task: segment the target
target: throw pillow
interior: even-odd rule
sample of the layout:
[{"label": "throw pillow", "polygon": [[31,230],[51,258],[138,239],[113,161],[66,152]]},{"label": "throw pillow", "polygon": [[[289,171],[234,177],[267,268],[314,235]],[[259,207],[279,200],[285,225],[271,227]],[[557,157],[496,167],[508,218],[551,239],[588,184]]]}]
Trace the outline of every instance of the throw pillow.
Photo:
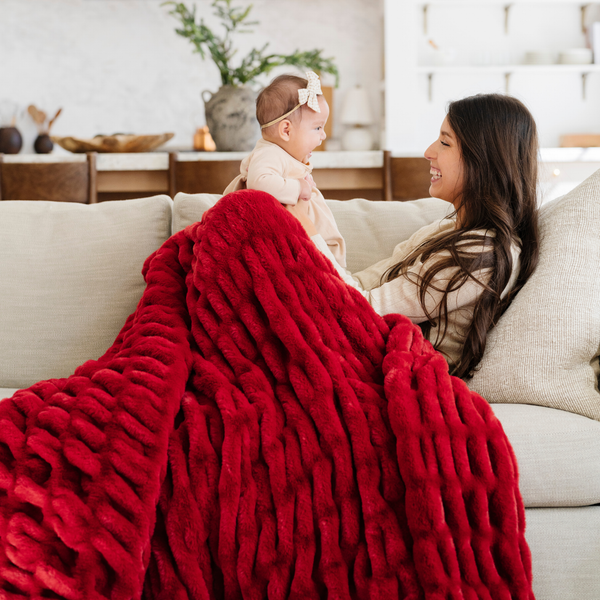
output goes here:
[{"label": "throw pillow", "polygon": [[110,347],[128,317],[134,310],[145,288],[142,270],[145,259],[170,236],[172,204],[170,197],[162,196],[89,205],[67,202],[25,201],[0,201],[0,325],[0,388],[22,388],[42,380],[69,376],[77,366],[89,359],[96,359]]},{"label": "throw pillow", "polygon": [[489,335],[485,354],[469,386],[492,403],[520,403],[540,405],[569,411],[600,420],[600,393],[598,388],[600,331],[600,169],[568,194],[543,206],[540,212],[540,257],[537,269]]}]

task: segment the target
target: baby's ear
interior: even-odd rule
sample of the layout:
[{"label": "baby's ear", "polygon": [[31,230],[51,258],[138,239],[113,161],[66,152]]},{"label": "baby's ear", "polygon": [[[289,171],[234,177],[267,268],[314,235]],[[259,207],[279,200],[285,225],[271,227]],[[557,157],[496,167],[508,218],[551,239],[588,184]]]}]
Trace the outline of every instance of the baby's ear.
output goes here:
[{"label": "baby's ear", "polygon": [[283,119],[278,125],[278,134],[281,139],[285,141],[289,141],[292,127],[292,122],[287,119]]}]

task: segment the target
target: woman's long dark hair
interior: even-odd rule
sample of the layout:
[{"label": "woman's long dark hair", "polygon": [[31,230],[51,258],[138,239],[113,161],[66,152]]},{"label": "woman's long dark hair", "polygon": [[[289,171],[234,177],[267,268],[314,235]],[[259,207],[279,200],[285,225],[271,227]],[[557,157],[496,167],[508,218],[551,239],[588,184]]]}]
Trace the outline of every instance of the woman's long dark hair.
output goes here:
[{"label": "woman's long dark hair", "polygon": [[[456,211],[458,222],[457,228],[425,243],[384,275],[386,281],[402,275],[419,255],[424,260],[443,251],[445,256],[428,269],[419,282],[419,300],[430,320],[423,328],[428,335],[432,325],[439,326],[434,346],[438,345],[447,333],[448,293],[456,290],[469,279],[477,279],[474,274],[480,269],[491,269],[491,275],[474,307],[473,320],[467,333],[461,356],[451,373],[464,378],[472,376],[484,353],[488,331],[493,327],[537,266],[539,241],[537,199],[537,168],[538,142],[535,121],[526,107],[518,99],[498,94],[480,94],[450,103],[446,117],[458,141],[462,157],[463,189]],[[509,281],[513,267],[511,250],[513,242],[521,245],[520,268],[516,284],[503,300],[501,295]],[[428,288],[443,292],[438,320],[434,319],[424,306]],[[456,274],[444,289],[437,289],[431,282],[439,272],[450,267],[456,268]],[[483,235],[476,230],[490,231],[495,235]]]}]

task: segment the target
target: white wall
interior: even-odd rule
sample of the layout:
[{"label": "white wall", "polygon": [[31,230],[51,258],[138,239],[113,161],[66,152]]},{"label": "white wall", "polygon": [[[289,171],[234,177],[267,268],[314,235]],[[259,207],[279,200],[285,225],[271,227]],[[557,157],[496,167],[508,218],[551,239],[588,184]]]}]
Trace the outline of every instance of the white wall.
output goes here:
[{"label": "white wall", "polygon": [[[485,1],[436,0],[429,6],[427,15],[428,31],[424,33],[422,7],[411,0],[385,0],[387,146],[395,152],[422,152],[437,136],[448,101],[481,92],[506,92],[504,74],[434,74],[432,82],[432,99],[428,99],[428,81],[426,73],[415,73],[415,66],[432,64],[436,55],[428,41],[430,39],[443,50],[454,50],[455,57],[451,65],[498,65],[521,63],[528,50],[548,50],[557,54],[561,50],[585,46],[587,41],[582,31],[580,4],[567,0],[563,2],[514,2],[510,11],[508,34],[504,27],[504,3]],[[600,72],[592,72],[587,79],[586,99],[582,98],[582,83],[580,73],[515,73],[510,78],[509,93],[524,101],[537,121],[541,147],[557,147],[562,133],[600,133]],[[600,20],[599,5],[593,5],[587,17]]]},{"label": "white wall", "polygon": [[[191,147],[194,129],[205,124],[201,90],[216,91],[220,85],[219,73],[211,60],[203,61],[188,41],[175,34],[177,22],[157,0],[0,0],[0,120],[7,101],[15,102],[19,108],[18,125],[24,136],[24,152],[30,151],[37,132],[25,109],[30,103],[52,114],[59,107],[64,108],[52,131],[53,135],[87,137],[99,134],[176,132],[169,147]],[[260,23],[251,34],[240,34],[236,39],[240,56],[268,41],[270,52],[287,54],[297,50],[323,49],[324,55],[333,57],[340,71],[340,87],[334,92],[334,136],[339,137],[343,131],[335,118],[345,91],[357,84],[368,87],[377,124],[372,129],[377,135],[381,120],[383,0],[255,0],[251,16]],[[187,1],[197,5],[198,14],[204,16],[207,23],[219,27],[208,0]],[[260,79],[262,84],[287,68]],[[234,0],[234,6],[247,5],[248,0]]]}]

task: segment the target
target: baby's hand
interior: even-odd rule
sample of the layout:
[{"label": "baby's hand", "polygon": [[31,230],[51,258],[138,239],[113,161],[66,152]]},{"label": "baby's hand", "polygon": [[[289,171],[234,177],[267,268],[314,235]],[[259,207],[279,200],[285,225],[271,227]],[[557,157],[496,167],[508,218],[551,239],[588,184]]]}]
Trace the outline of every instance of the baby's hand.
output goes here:
[{"label": "baby's hand", "polygon": [[306,201],[310,200],[312,193],[312,187],[310,183],[305,179],[300,179],[300,190],[299,199]]},{"label": "baby's hand", "polygon": [[311,174],[310,173],[306,175],[304,179],[310,184],[312,188],[316,187],[316,185],[313,178]]}]

